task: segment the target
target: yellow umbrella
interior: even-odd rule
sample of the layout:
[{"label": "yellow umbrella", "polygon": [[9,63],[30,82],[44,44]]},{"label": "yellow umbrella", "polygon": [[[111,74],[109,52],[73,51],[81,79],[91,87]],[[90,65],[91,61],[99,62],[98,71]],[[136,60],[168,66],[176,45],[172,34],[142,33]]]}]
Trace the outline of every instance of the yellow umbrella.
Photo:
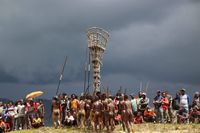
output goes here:
[{"label": "yellow umbrella", "polygon": [[28,94],[27,93],[26,99],[30,99],[38,97],[44,94],[43,93],[42,91],[34,91],[36,92],[32,92]]}]

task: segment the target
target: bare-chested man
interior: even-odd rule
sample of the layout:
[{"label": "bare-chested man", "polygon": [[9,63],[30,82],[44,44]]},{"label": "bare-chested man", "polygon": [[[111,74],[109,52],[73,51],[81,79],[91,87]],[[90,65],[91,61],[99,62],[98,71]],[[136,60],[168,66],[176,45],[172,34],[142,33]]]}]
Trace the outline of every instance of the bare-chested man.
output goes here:
[{"label": "bare-chested man", "polygon": [[77,115],[78,119],[77,117],[78,121],[78,124],[80,128],[84,128],[85,124],[85,106],[86,104],[84,100],[84,96],[82,96],[81,95],[80,100],[78,103],[78,117]]},{"label": "bare-chested man", "polygon": [[107,99],[108,100],[106,97],[106,95],[104,92],[101,96],[101,101],[103,106],[101,118],[103,123],[102,123],[101,127],[102,126],[103,129],[106,125],[107,131],[109,126],[108,120],[109,122],[108,110],[108,106],[107,108],[108,103]]},{"label": "bare-chested man", "polygon": [[99,126],[99,131],[101,131],[102,127],[102,120],[101,116],[103,107],[103,105],[99,99],[99,97],[97,96],[95,96],[94,101],[92,108],[93,112],[93,119],[95,131],[98,132],[97,126]]},{"label": "bare-chested man", "polygon": [[115,106],[112,99],[110,97],[108,100],[108,106],[107,104],[108,108],[108,123],[109,121],[108,125],[109,123],[108,132],[110,132],[110,127],[112,132],[114,129],[114,125],[116,124],[114,124],[115,110]]},{"label": "bare-chested man", "polygon": [[127,95],[126,94],[124,98],[127,109],[128,119],[129,117],[128,121],[129,119],[129,123],[132,123],[133,118],[132,120],[133,116],[132,104],[130,100],[129,100]]},{"label": "bare-chested man", "polygon": [[130,125],[132,121],[132,115],[133,117],[132,109],[132,105],[130,100],[129,100],[127,95],[124,96],[124,101],[122,101],[121,105],[122,103],[122,117],[123,127],[124,131],[126,126],[127,131],[128,132],[130,132]]},{"label": "bare-chested man", "polygon": [[92,102],[92,96],[91,95],[87,95],[85,101],[85,124],[89,129],[91,125],[91,116]]},{"label": "bare-chested man", "polygon": [[60,109],[60,102],[57,97],[54,97],[52,101],[52,114],[53,124],[55,128],[58,128],[60,125],[61,124],[60,120],[61,116],[60,118],[61,114]]}]

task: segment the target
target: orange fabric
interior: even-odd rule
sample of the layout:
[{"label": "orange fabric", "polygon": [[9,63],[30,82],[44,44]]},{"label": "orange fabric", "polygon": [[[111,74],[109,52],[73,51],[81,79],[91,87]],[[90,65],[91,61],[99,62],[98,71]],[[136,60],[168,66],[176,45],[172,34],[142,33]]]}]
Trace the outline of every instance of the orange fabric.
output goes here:
[{"label": "orange fabric", "polygon": [[73,109],[77,109],[78,107],[78,101],[79,100],[75,99],[71,101],[71,108]]},{"label": "orange fabric", "polygon": [[151,117],[155,116],[155,113],[153,111],[149,111],[145,110],[144,112],[144,116],[153,116]]}]

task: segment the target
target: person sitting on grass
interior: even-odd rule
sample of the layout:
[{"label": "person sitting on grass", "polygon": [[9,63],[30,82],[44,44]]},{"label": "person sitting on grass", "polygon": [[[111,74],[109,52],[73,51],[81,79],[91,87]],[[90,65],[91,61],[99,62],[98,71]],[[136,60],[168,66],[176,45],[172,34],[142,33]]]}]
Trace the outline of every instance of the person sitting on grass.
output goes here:
[{"label": "person sitting on grass", "polygon": [[38,115],[37,113],[35,118],[33,118],[32,125],[33,128],[38,128],[42,126],[42,124],[43,126],[42,121],[41,119]]},{"label": "person sitting on grass", "polygon": [[6,125],[5,122],[4,122],[2,117],[0,115],[0,133],[5,133],[6,129]]},{"label": "person sitting on grass", "polygon": [[196,123],[200,123],[200,111],[199,111],[197,106],[193,107],[190,114],[190,118],[191,122]]},{"label": "person sitting on grass", "polygon": [[148,106],[144,112],[144,120],[147,122],[154,122],[155,124],[156,116],[156,115],[154,111],[153,112],[149,106]]},{"label": "person sitting on grass", "polygon": [[5,115],[4,118],[5,126],[6,124],[6,130],[5,128],[6,132],[8,132],[12,130],[12,127],[11,129],[12,122],[12,118],[7,115]]},{"label": "person sitting on grass", "polygon": [[184,113],[184,109],[182,108],[180,108],[177,114],[177,122],[180,123],[186,123],[188,118],[188,116]]},{"label": "person sitting on grass", "polygon": [[141,112],[138,112],[135,118],[134,119],[134,124],[140,124],[144,122],[143,117]]},{"label": "person sitting on grass", "polygon": [[64,125],[69,126],[75,125],[74,124],[74,122],[75,120],[73,116],[70,112],[71,111],[68,111],[66,117],[65,115]]}]

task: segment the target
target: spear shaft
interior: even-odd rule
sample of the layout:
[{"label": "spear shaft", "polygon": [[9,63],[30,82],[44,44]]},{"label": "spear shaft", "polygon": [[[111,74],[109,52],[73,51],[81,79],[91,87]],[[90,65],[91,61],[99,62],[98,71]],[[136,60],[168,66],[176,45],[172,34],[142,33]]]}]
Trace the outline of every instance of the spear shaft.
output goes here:
[{"label": "spear shaft", "polygon": [[58,94],[61,82],[62,81],[65,68],[65,66],[67,62],[67,56],[66,56],[62,69],[59,80],[56,92],[56,96]]},{"label": "spear shaft", "polygon": [[86,69],[87,65],[87,63],[86,61],[84,68],[84,96],[86,93],[86,84],[87,72],[87,67]]}]

